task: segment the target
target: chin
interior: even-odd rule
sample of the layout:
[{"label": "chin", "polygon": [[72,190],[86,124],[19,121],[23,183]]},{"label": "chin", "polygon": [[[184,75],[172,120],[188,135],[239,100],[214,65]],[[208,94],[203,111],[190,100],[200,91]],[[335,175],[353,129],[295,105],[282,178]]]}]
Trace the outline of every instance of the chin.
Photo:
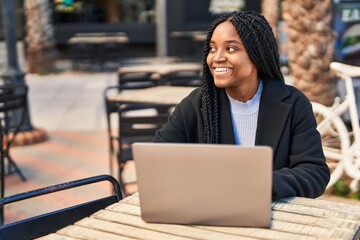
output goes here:
[{"label": "chin", "polygon": [[225,83],[221,81],[216,81],[215,79],[214,84],[217,88],[226,88],[227,87],[226,83]]}]

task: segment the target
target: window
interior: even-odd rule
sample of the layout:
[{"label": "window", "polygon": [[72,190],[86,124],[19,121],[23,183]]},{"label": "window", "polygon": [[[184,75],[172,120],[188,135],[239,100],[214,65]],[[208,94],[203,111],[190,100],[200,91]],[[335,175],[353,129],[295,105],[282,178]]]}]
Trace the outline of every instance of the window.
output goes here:
[{"label": "window", "polygon": [[51,0],[52,2],[54,17],[54,24],[61,23],[153,23],[155,20],[155,0]]}]

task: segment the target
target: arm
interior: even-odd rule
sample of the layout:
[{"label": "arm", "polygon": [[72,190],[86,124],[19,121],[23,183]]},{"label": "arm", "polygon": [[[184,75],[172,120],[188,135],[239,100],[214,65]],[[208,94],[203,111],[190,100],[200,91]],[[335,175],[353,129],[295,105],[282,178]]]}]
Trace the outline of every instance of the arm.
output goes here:
[{"label": "arm", "polygon": [[[274,198],[281,198],[291,196],[297,196],[314,198],[320,196],[324,191],[330,178],[330,172],[325,159],[322,148],[320,135],[316,129],[317,124],[313,114],[310,102],[306,99],[300,99],[293,104],[293,107],[291,119],[291,125],[288,136],[288,143],[282,143],[288,145],[288,166],[276,169],[274,169],[273,176],[273,180]],[[276,159],[279,154],[275,156],[274,163],[279,159]]]},{"label": "arm", "polygon": [[201,131],[202,127],[201,126],[200,99],[200,95],[201,91],[199,89],[194,91],[187,97],[180,102],[175,108],[168,120],[161,129],[157,131],[153,140],[155,142],[167,142],[190,143],[195,143],[200,142]]}]

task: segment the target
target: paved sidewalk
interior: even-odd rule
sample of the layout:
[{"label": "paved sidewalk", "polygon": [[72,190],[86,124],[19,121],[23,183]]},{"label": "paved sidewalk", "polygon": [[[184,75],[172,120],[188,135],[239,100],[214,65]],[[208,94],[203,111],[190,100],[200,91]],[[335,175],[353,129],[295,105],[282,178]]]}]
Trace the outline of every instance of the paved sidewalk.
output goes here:
[{"label": "paved sidewalk", "polygon": [[29,92],[28,99],[32,124],[36,127],[44,128],[46,130],[89,130],[102,128],[106,127],[103,91],[107,86],[115,85],[117,81],[116,73],[87,73],[73,72],[69,71],[61,74],[53,74],[41,76],[34,74],[28,74],[25,76],[26,82],[29,87]]},{"label": "paved sidewalk", "polygon": [[[28,99],[31,121],[34,127],[44,129],[49,137],[48,141],[30,145],[13,147],[11,154],[27,179],[24,183],[18,175],[5,176],[5,197],[10,195],[81,178],[100,174],[111,174],[117,178],[116,162],[114,171],[110,173],[109,164],[109,156],[103,93],[105,87],[116,84],[117,79],[116,73],[84,73],[69,71],[63,73],[40,76],[35,74],[26,74],[26,83],[29,87]],[[110,188],[100,184],[91,190],[81,191],[77,190],[41,198],[10,205],[5,210],[5,222],[11,222],[32,216],[42,212],[51,211],[56,209],[96,198],[107,194]],[[134,176],[134,166],[130,164],[125,174],[127,178]],[[136,185],[130,185],[129,193],[136,191]]]}]

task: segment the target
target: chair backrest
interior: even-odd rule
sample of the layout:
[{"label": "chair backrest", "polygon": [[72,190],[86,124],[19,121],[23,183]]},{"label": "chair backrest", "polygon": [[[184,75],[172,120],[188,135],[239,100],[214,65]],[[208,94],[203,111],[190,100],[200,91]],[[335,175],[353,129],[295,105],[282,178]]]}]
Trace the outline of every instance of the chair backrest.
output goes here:
[{"label": "chair backrest", "polygon": [[52,212],[33,217],[16,222],[5,225],[0,227],[0,239],[31,239],[43,236],[56,231],[61,228],[74,223],[79,220],[90,215],[95,212],[121,200],[122,199],[122,195],[119,184],[116,179],[109,175],[101,175],[68,182],[47,187],[7,197],[0,199],[0,208],[3,208],[7,204],[35,197],[60,191],[90,184],[102,181],[109,181],[113,186],[114,191],[112,195],[103,198],[80,204]]},{"label": "chair backrest", "polygon": [[[3,136],[4,138],[3,132],[2,125],[0,122],[0,199],[4,197],[5,189],[5,171],[4,154],[3,147],[4,149],[3,142]],[[0,208],[0,225],[2,225],[3,221],[3,210],[4,209]]]},{"label": "chair backrest", "polygon": [[[119,117],[119,146],[118,159],[121,163],[132,159],[131,144],[135,142],[147,142],[152,141],[155,135],[155,132],[163,126],[167,121],[170,114],[170,110],[169,109],[173,106],[167,105],[160,105],[148,104],[148,109],[155,109],[163,111],[158,111],[154,114],[150,115],[146,114],[141,115],[141,112],[145,110],[146,104],[141,104],[144,108],[140,111],[134,106],[132,104],[128,104],[125,106],[123,106],[118,109]],[[135,109],[139,113],[133,114],[128,114]]]},{"label": "chair backrest", "polygon": [[201,72],[199,71],[189,71],[185,70],[187,71],[182,71],[174,72],[164,75],[162,80],[163,84],[163,85],[180,86],[190,86],[194,87],[201,86],[202,83],[201,78]]},{"label": "chair backrest", "polygon": [[[117,118],[116,123],[118,123],[119,117],[121,115],[125,112],[136,110],[145,110],[150,108],[154,109],[158,112],[167,112],[169,106],[165,105],[166,106],[155,104],[131,103],[121,104],[118,102],[114,102],[109,99],[109,96],[116,94],[126,89],[128,90],[132,89],[136,89],[146,87],[149,85],[144,85],[130,86],[132,87],[121,85],[117,85],[115,86],[110,86],[106,88],[103,93],[104,98],[106,115],[107,127],[109,146],[109,160],[110,172],[113,173],[113,160],[116,156],[118,161],[123,161],[124,158],[119,159],[120,154],[115,154],[115,147],[119,142],[119,132],[117,131],[119,126],[113,127],[113,121],[112,116],[116,114]],[[122,106],[120,110],[118,109]]]},{"label": "chair backrest", "polygon": [[0,87],[0,113],[2,113],[4,120],[4,131],[9,131],[11,127],[12,128],[17,127],[10,124],[9,117],[10,111],[22,108],[24,108],[27,101],[27,97],[28,87],[24,84],[6,84],[1,86]]},{"label": "chair backrest", "polygon": [[141,89],[156,86],[159,84],[159,80],[158,80],[156,75],[155,75],[151,72],[141,72],[137,73],[127,73],[119,74],[118,77],[118,85],[120,86],[120,90],[139,89]]}]

